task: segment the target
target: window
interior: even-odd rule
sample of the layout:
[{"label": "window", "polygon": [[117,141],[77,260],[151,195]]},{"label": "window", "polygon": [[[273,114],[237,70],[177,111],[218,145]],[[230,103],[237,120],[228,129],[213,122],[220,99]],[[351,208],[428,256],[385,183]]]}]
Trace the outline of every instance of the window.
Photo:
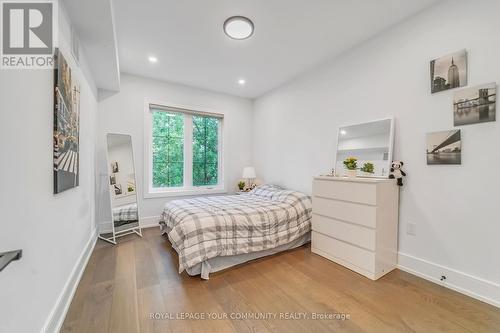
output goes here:
[{"label": "window", "polygon": [[214,185],[218,183],[218,132],[219,122],[216,118],[201,116],[192,116],[193,128],[193,186]]},{"label": "window", "polygon": [[150,104],[147,111],[146,127],[149,145],[147,152],[149,169],[147,182],[149,185],[145,196],[157,196],[223,192],[224,188],[221,168],[222,155],[221,146],[222,115]]},{"label": "window", "polygon": [[153,113],[153,134],[152,132],[153,168],[152,173],[153,187],[157,188],[166,187],[178,187],[183,186],[184,176],[184,115],[159,111]]}]

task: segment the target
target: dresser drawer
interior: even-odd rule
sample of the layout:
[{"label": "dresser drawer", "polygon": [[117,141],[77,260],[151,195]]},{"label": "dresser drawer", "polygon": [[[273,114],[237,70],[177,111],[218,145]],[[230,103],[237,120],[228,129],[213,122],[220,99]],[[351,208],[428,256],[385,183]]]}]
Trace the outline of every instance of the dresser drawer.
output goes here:
[{"label": "dresser drawer", "polygon": [[313,231],[312,234],[312,247],[313,253],[316,249],[325,253],[335,261],[335,259],[339,259],[339,263],[343,265],[350,264],[346,267],[353,266],[353,270],[358,271],[354,268],[359,268],[363,271],[369,272],[373,274],[375,271],[375,253],[349,244],[341,241]]},{"label": "dresser drawer", "polygon": [[338,181],[314,180],[313,185],[313,194],[316,196],[360,203],[372,205],[376,205],[377,201],[377,195],[376,184],[359,183],[347,181]]},{"label": "dresser drawer", "polygon": [[376,228],[376,219],[377,207],[373,206],[359,204],[322,198],[314,196],[313,199],[313,213],[344,221],[346,221],[372,228]]},{"label": "dresser drawer", "polygon": [[312,230],[323,234],[358,246],[375,252],[376,235],[374,229],[371,229],[361,226],[344,222],[318,215],[313,214],[312,221]]}]

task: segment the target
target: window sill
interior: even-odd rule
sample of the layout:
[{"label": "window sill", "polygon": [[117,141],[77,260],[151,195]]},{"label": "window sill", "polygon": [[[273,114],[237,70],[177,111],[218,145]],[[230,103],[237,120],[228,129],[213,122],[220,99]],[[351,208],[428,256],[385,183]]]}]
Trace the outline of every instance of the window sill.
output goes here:
[{"label": "window sill", "polygon": [[172,189],[163,189],[151,190],[144,194],[144,198],[158,198],[168,197],[191,196],[207,195],[216,194],[227,194],[227,190],[223,187],[215,187],[213,188],[194,188]]}]

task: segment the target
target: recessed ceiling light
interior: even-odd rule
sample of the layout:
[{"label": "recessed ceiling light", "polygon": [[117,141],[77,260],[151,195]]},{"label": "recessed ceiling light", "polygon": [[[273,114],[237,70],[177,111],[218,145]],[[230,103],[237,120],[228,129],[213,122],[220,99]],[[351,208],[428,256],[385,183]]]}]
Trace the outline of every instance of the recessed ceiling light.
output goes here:
[{"label": "recessed ceiling light", "polygon": [[234,16],[227,19],[224,23],[223,27],[226,35],[233,39],[241,40],[249,38],[253,34],[254,30],[254,26],[252,21],[246,17],[240,16]]},{"label": "recessed ceiling light", "polygon": [[239,85],[245,85],[246,81],[245,79],[239,79],[238,82]]},{"label": "recessed ceiling light", "polygon": [[348,133],[344,130],[341,130],[340,133],[341,135],[345,135]]},{"label": "recessed ceiling light", "polygon": [[156,63],[158,62],[158,58],[154,56],[149,56],[148,59],[150,63]]}]

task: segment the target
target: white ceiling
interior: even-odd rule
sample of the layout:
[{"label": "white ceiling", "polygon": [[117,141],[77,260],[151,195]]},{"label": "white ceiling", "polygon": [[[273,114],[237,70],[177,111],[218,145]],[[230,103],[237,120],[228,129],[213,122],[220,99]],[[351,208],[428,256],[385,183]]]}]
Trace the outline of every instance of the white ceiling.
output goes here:
[{"label": "white ceiling", "polygon": [[[294,77],[375,35],[395,24],[440,0],[209,0],[118,0],[114,5],[121,71],[128,73],[164,80],[250,98],[255,98],[277,87]],[[223,32],[222,27],[224,20],[233,15],[248,16],[255,23],[255,33],[250,39],[239,41],[228,38]],[[147,59],[150,54],[158,57],[158,63],[150,64]],[[239,78],[246,78],[246,86],[240,86],[236,83]]]}]

